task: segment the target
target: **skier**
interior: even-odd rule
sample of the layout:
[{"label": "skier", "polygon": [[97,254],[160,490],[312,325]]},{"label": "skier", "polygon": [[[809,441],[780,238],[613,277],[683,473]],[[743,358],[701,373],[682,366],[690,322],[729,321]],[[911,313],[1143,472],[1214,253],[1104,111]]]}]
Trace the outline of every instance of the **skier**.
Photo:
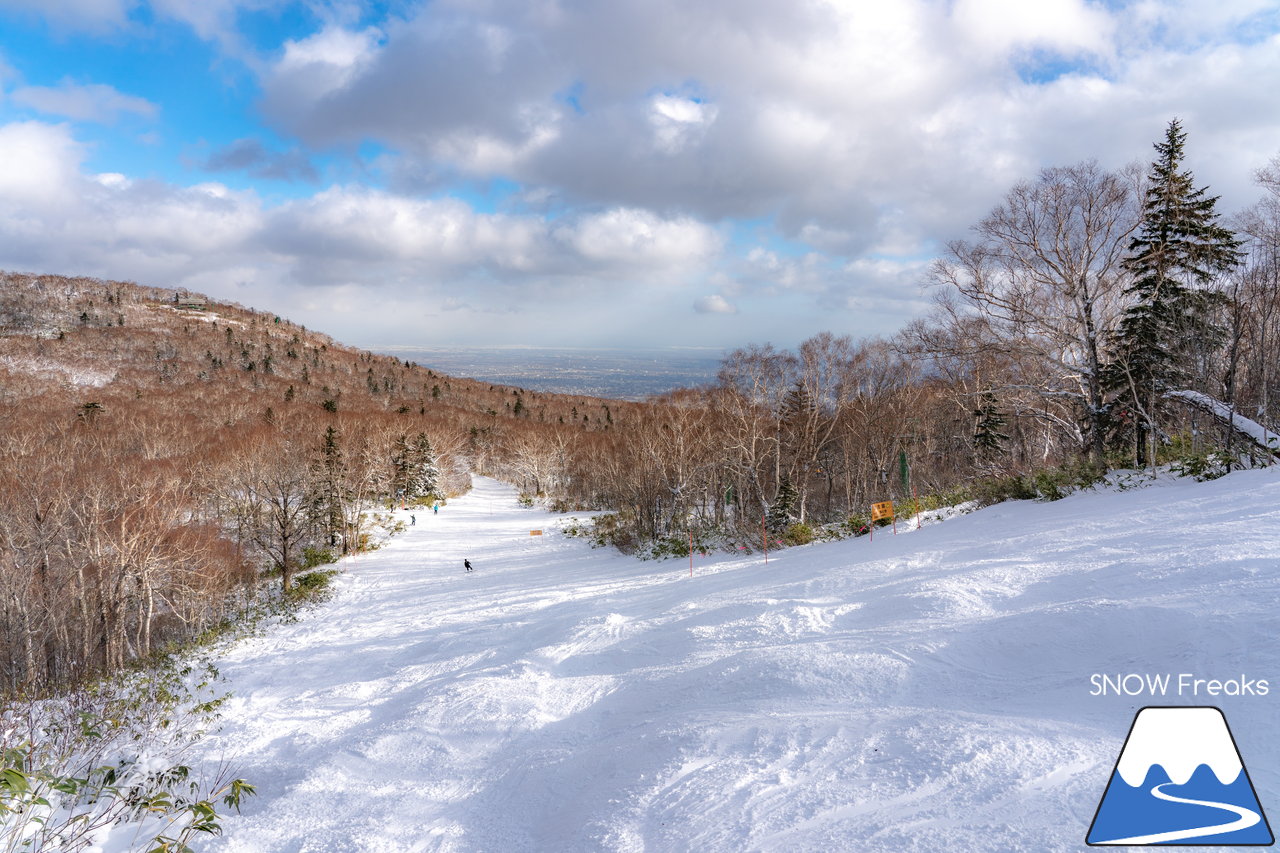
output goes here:
[{"label": "skier", "polygon": [[470,572],[474,570],[471,564],[468,559],[464,559],[465,571]]},{"label": "skier", "polygon": [[436,504],[433,504],[433,513],[438,515],[438,511],[439,507],[438,503],[434,503]]},{"label": "skier", "polygon": [[416,526],[416,515],[412,514],[411,515],[411,526]]}]

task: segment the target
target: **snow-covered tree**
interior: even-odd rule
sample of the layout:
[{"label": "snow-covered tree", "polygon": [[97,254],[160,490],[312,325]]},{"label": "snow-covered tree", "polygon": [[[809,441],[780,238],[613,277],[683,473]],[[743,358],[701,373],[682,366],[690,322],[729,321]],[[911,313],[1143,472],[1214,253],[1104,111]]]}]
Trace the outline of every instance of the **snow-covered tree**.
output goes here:
[{"label": "snow-covered tree", "polygon": [[425,497],[434,493],[438,484],[440,474],[436,455],[426,434],[421,432],[411,441],[407,435],[401,435],[395,441],[392,453],[393,488],[408,499]]},{"label": "snow-covered tree", "polygon": [[799,495],[796,489],[788,479],[784,479],[780,485],[776,496],[768,512],[766,519],[767,528],[772,533],[780,533],[786,530],[796,519]]},{"label": "snow-covered tree", "polygon": [[407,491],[411,496],[422,497],[434,494],[438,485],[440,474],[437,457],[426,434],[420,432],[414,440],[412,462],[409,479],[407,481]]}]

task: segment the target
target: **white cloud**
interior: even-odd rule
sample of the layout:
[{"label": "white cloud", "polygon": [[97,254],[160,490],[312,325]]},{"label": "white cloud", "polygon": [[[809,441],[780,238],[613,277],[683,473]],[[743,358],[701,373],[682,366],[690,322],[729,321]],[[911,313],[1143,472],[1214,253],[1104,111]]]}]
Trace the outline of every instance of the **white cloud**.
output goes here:
[{"label": "white cloud", "polygon": [[588,215],[570,225],[557,228],[557,235],[583,257],[622,267],[654,269],[670,268],[681,269],[707,260],[719,250],[721,242],[715,231],[706,225],[688,217],[671,220],[663,219],[648,211],[637,209],[617,208],[603,213]]},{"label": "white cloud", "polygon": [[688,146],[699,142],[710,124],[714,122],[718,111],[714,105],[706,104],[693,99],[666,95],[655,95],[650,102],[649,118],[657,148],[666,154],[675,154]]},{"label": "white cloud", "polygon": [[25,121],[0,126],[0,198],[33,212],[52,209],[74,197],[78,178],[78,168],[84,156],[83,147],[74,140],[68,127],[64,125],[51,125],[34,121]]},{"label": "white cloud", "polygon": [[718,293],[701,297],[694,302],[694,310],[701,314],[737,314],[739,309]]},{"label": "white cloud", "polygon": [[[1116,5],[1080,0],[979,0],[745,5],[729,1],[619,0],[601,7],[490,1],[423,5],[413,15],[380,23],[381,38],[330,28],[291,46],[264,79],[264,108],[279,128],[318,145],[372,137],[394,150],[403,174],[508,178],[554,195],[560,205],[681,211],[705,222],[775,215],[788,235],[826,251],[854,253],[887,243],[904,254],[916,254],[962,233],[1012,183],[1048,166],[1096,157],[1112,165],[1145,156],[1167,118],[1200,109],[1227,113],[1212,131],[1265,136],[1280,129],[1268,104],[1274,46],[1231,36],[1269,14],[1261,0]],[[1160,42],[1161,34],[1185,28],[1201,13],[1207,14],[1217,50]],[[294,81],[296,64],[315,52],[337,70]],[[1235,85],[1225,100],[1214,84],[1216,76]],[[1237,163],[1237,173],[1246,177],[1254,164]],[[1158,60],[1167,74],[1146,73]]]},{"label": "white cloud", "polygon": [[983,49],[1006,52],[1012,49],[1041,47],[1054,49],[1069,54],[1082,52],[1100,54],[1108,52],[1113,39],[1116,22],[1104,8],[1078,0],[959,0],[954,8],[953,19],[966,38]]},{"label": "white cloud", "polygon": [[[121,32],[150,35],[141,22],[145,17],[134,13],[145,9],[157,20],[174,20],[189,26],[199,37],[216,43],[226,55],[252,62],[254,58],[246,43],[236,31],[237,17],[242,11],[263,11],[284,6],[289,0],[0,0],[0,11],[13,10],[41,17],[58,33],[73,32],[95,35],[114,35]],[[315,10],[320,15],[329,14],[329,9],[316,3]]]},{"label": "white cloud", "polygon": [[79,121],[87,121],[108,124],[115,122],[122,113],[129,113],[146,118],[154,117],[158,111],[157,106],[143,98],[124,94],[107,84],[79,84],[64,79],[57,87],[29,86],[20,87],[11,92],[10,97],[16,105],[29,108],[42,113]]},{"label": "white cloud", "polygon": [[358,187],[332,187],[306,199],[286,204],[272,213],[266,238],[280,252],[298,256],[325,257],[360,263],[384,262],[417,264],[420,272],[434,274],[475,265],[518,271],[545,267],[550,247],[544,223],[528,218],[478,214],[458,199],[421,200]]},{"label": "white cloud", "polygon": [[277,84],[288,90],[290,96],[308,102],[320,101],[324,96],[349,84],[372,59],[376,51],[380,32],[372,28],[356,32],[333,26],[304,39],[286,41],[280,59],[274,68]]},{"label": "white cloud", "polygon": [[139,0],[0,0],[0,10],[6,9],[40,14],[57,26],[70,29],[101,32],[122,27],[127,23],[129,11],[139,5]]},{"label": "white cloud", "polygon": [[337,186],[271,207],[256,194],[212,181],[184,187],[112,173],[86,174],[80,168],[84,151],[67,126],[23,121],[0,127],[0,266],[67,272],[83,271],[177,287],[221,280],[213,292],[226,293],[232,277],[282,292],[302,281],[311,286],[409,286],[452,297],[465,284],[470,304],[508,303],[515,292],[555,300],[609,282],[616,298],[624,299],[628,290],[643,291],[655,282],[696,280],[719,255],[723,244],[715,229],[687,217],[664,218],[646,211],[622,208],[552,221],[542,216],[478,212],[458,199],[420,199],[357,186]]}]

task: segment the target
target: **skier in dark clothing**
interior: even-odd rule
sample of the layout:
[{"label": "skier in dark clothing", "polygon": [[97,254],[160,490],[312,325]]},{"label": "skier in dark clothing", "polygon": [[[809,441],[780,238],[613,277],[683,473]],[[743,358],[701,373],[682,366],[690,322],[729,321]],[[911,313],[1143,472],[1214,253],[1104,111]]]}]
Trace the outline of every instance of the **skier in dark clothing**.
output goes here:
[{"label": "skier in dark clothing", "polygon": [[416,525],[416,515],[411,515],[411,526],[412,526]]},{"label": "skier in dark clothing", "polygon": [[468,559],[464,559],[464,565],[467,572],[473,571],[473,568],[471,564]]}]

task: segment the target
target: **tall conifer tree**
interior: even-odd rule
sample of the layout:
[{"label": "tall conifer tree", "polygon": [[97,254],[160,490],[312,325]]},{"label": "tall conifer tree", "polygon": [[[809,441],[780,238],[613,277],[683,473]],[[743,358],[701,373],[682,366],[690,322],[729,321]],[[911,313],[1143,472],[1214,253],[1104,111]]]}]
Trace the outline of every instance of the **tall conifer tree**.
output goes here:
[{"label": "tall conifer tree", "polygon": [[312,474],[312,489],[311,502],[313,519],[326,538],[329,545],[334,547],[341,540],[343,553],[347,551],[350,544],[345,539],[345,508],[351,499],[351,493],[345,482],[347,469],[340,443],[340,434],[331,424],[326,430],[311,466]]},{"label": "tall conifer tree", "polygon": [[1183,169],[1186,134],[1177,118],[1168,125],[1163,141],[1154,144],[1157,154],[1149,172],[1140,227],[1130,244],[1124,266],[1134,279],[1126,291],[1133,299],[1116,334],[1107,377],[1135,430],[1136,463],[1145,465],[1149,458],[1148,443],[1156,433],[1161,394],[1188,381],[1191,354],[1221,339],[1223,332],[1212,316],[1221,296],[1206,289],[1216,276],[1241,262],[1240,242],[1230,230],[1218,224],[1217,196],[1207,196],[1207,187],[1196,188],[1191,171]]}]

